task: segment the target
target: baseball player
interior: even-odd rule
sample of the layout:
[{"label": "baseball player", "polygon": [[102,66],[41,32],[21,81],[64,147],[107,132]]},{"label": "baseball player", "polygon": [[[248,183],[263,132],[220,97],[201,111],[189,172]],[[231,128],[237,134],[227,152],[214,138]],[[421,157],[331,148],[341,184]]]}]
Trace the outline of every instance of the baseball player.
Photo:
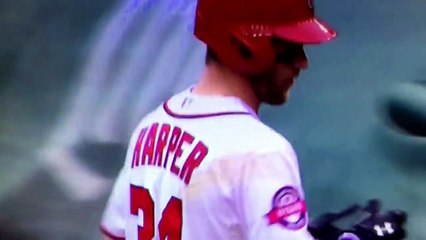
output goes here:
[{"label": "baseball player", "polygon": [[329,41],[336,36],[336,32],[314,17],[314,2],[307,0],[198,0],[195,22],[195,36],[207,45],[206,67],[199,81],[186,90],[173,96],[141,120],[131,138],[125,162],[109,198],[101,223],[101,229],[107,239],[147,240],[152,239],[216,240],[221,239],[277,239],[296,240],[313,239],[307,230],[308,214],[296,154],[291,144],[282,136],[259,120],[258,111],[261,104],[281,105],[286,102],[291,88],[300,72],[309,65],[303,48],[305,44],[315,44]]}]

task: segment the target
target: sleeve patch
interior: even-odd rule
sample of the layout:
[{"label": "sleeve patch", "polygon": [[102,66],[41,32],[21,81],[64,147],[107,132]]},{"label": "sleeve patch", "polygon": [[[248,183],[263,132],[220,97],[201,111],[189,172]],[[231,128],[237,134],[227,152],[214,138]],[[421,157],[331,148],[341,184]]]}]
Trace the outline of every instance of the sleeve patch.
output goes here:
[{"label": "sleeve patch", "polygon": [[281,225],[285,228],[291,230],[298,230],[304,227],[307,223],[307,209],[305,201],[301,197],[297,190],[291,186],[286,186],[279,189],[274,195],[272,201],[272,208],[265,216],[267,219],[269,225],[275,224],[277,223]]}]

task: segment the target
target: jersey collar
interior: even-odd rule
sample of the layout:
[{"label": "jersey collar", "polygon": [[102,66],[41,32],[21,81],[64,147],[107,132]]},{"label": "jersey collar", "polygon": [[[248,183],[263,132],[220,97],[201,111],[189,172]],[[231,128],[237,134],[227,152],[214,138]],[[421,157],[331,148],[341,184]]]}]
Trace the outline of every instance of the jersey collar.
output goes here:
[{"label": "jersey collar", "polygon": [[177,118],[200,118],[221,116],[228,115],[250,115],[258,119],[258,115],[246,104],[241,99],[230,96],[209,96],[199,95],[192,93],[192,87],[191,87],[167,100],[163,105],[165,112],[171,116]]}]

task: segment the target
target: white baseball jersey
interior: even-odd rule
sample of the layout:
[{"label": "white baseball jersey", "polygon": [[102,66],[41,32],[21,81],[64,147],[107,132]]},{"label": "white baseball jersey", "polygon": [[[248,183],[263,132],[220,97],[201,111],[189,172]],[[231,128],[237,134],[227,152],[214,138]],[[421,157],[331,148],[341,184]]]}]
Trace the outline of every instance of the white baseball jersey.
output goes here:
[{"label": "white baseball jersey", "polygon": [[144,118],[135,130],[130,142],[125,163],[120,173],[108,202],[101,224],[102,232],[114,239],[141,240],[154,239],[183,240],[272,239],[300,240],[313,239],[307,231],[308,216],[296,155],[290,143],[282,136],[261,122],[256,115],[239,99],[232,97],[216,97],[193,95],[189,89],[174,96]]}]

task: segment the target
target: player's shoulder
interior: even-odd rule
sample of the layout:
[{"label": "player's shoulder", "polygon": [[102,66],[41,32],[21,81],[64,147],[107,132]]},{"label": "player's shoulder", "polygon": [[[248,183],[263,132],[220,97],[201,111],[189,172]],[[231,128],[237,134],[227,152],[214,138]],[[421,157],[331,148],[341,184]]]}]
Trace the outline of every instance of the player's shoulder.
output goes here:
[{"label": "player's shoulder", "polygon": [[169,121],[169,116],[166,114],[165,114],[163,106],[165,101],[164,101],[160,103],[154,108],[149,112],[143,116],[140,120],[136,129],[145,127],[151,125],[152,123],[159,122],[165,122]]},{"label": "player's shoulder", "polygon": [[292,158],[296,156],[292,145],[284,135],[278,132],[258,119],[254,118],[240,116],[236,116],[233,118],[228,119],[227,136],[227,143],[233,148],[235,153],[239,153],[244,154],[248,152],[251,154],[260,154],[258,155],[273,153],[288,155]]}]

